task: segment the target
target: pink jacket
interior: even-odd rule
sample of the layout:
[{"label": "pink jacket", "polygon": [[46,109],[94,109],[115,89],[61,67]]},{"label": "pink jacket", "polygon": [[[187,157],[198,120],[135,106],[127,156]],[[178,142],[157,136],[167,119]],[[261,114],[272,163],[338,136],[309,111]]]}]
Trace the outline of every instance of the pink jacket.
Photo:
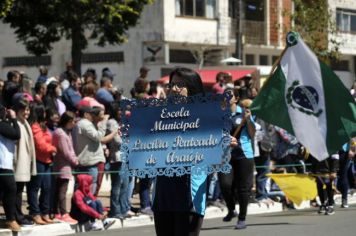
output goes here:
[{"label": "pink jacket", "polygon": [[72,138],[71,133],[66,133],[62,128],[58,128],[54,131],[53,136],[53,145],[57,147],[57,153],[55,157],[53,162],[54,164],[53,170],[56,172],[60,172],[60,173],[59,177],[63,179],[71,179],[72,177],[72,167],[74,167],[78,165],[78,159],[75,153],[73,146]]}]

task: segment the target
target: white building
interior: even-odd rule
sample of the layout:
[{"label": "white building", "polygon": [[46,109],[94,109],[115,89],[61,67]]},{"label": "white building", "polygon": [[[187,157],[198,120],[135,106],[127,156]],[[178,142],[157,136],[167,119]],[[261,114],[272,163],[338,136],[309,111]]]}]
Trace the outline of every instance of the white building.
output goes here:
[{"label": "white building", "polygon": [[[144,65],[151,69],[148,76],[151,80],[159,78],[176,65],[186,61],[190,67],[196,67],[197,63],[192,56],[191,51],[195,49],[199,51],[211,51],[211,55],[221,58],[224,54],[228,55],[227,51],[230,44],[229,38],[230,22],[228,15],[228,1],[207,0],[203,1],[193,1],[193,6],[188,6],[188,1],[164,0],[158,0],[151,5],[145,7],[139,24],[128,31],[128,42],[118,46],[97,47],[94,41],[90,41],[88,47],[83,53],[82,73],[89,67],[95,68],[100,77],[102,67],[109,67],[116,75],[114,82],[124,89],[127,94],[139,72],[139,68]],[[11,68],[26,72],[33,80],[38,77],[37,65],[46,65],[49,69],[49,76],[58,75],[65,70],[65,63],[70,60],[70,41],[62,40],[53,45],[53,50],[47,55],[37,58],[28,54],[24,46],[16,41],[14,30],[7,25],[0,23],[0,58],[2,66],[0,70],[0,76],[5,79],[7,73]]]},{"label": "white building", "polygon": [[[157,79],[165,75],[178,64],[195,68],[202,62],[206,66],[217,65],[220,60],[229,56],[235,52],[236,20],[236,8],[238,0],[157,0],[151,5],[145,6],[139,24],[128,31],[128,42],[118,46],[107,46],[103,48],[95,45],[95,41],[90,41],[88,47],[83,53],[82,73],[89,67],[95,68],[100,78],[102,68],[109,67],[116,75],[114,83],[125,89],[126,96],[138,75],[139,68],[144,65],[151,69],[148,76],[150,80]],[[284,47],[283,27],[276,28],[275,25],[287,26],[291,24],[288,17],[283,15],[283,10],[291,10],[293,6],[291,0],[243,0],[244,20],[242,24],[244,45],[242,63],[246,65],[272,65]],[[70,51],[71,43],[65,40],[55,43],[51,52],[47,55],[37,58],[30,56],[21,43],[17,43],[13,29],[1,23],[0,28],[0,77],[5,78],[8,70],[13,69],[25,71],[31,78],[36,79],[38,75],[37,65],[48,65],[50,75],[59,75],[65,68],[65,62],[70,61]],[[335,69],[355,72],[356,68],[356,19],[356,0],[328,0],[331,9],[335,9],[339,27],[343,31],[341,35],[344,42],[341,50],[344,55],[342,60]]]}]

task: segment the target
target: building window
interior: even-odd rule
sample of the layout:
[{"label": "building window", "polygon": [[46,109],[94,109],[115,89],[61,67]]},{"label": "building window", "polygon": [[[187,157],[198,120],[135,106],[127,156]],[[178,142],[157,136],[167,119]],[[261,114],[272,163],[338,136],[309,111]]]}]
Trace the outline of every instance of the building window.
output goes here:
[{"label": "building window", "polygon": [[176,10],[176,16],[180,16],[203,17],[211,19],[215,17],[216,0],[176,0],[175,4]]},{"label": "building window", "polygon": [[345,32],[356,33],[356,11],[352,10],[341,9],[337,9],[337,14],[336,21],[338,30]]},{"label": "building window", "polygon": [[246,20],[257,21],[265,21],[265,5],[264,1],[258,0],[246,0],[245,7],[245,18]]},{"label": "building window", "polygon": [[195,64],[196,62],[196,61],[191,51],[185,50],[179,50],[171,49],[169,52],[170,63],[178,63]]},{"label": "building window", "polygon": [[9,66],[37,66],[42,65],[47,66],[51,65],[51,56],[38,56],[40,57],[32,56],[23,56],[21,57],[4,57],[3,64],[4,67]]},{"label": "building window", "polygon": [[272,65],[278,60],[280,56],[275,55],[273,56],[272,57]]},{"label": "building window", "polygon": [[266,55],[260,55],[259,58],[259,64],[262,65],[269,65],[268,60],[268,56]]},{"label": "building window", "polygon": [[349,71],[349,61],[347,60],[341,60],[336,62],[332,60],[331,67],[333,70],[342,71]]},{"label": "building window", "polygon": [[82,62],[85,63],[91,63],[110,62],[123,62],[124,60],[124,53],[122,52],[111,52],[109,53],[84,53],[82,56]]},{"label": "building window", "polygon": [[255,65],[255,56],[252,54],[246,54],[245,57],[245,65]]}]

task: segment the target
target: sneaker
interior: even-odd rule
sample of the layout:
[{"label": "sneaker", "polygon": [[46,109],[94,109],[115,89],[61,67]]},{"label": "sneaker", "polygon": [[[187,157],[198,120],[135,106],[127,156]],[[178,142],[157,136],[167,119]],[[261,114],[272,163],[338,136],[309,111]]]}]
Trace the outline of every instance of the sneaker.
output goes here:
[{"label": "sneaker", "polygon": [[53,219],[58,221],[62,221],[62,215],[60,214],[55,214]]},{"label": "sneaker", "polygon": [[347,199],[342,199],[341,209],[342,208],[349,208],[348,202]]},{"label": "sneaker", "polygon": [[17,221],[22,227],[30,227],[34,225],[34,222],[25,218],[22,219]]},{"label": "sneaker", "polygon": [[233,211],[229,211],[228,213],[223,219],[224,222],[230,222],[232,219],[233,218],[237,216],[237,212],[235,210]]},{"label": "sneaker", "polygon": [[78,221],[74,219],[67,213],[67,214],[62,215],[62,221],[71,224],[69,225],[74,225],[78,224]]},{"label": "sneaker", "polygon": [[36,215],[32,217],[33,222],[38,225],[46,225],[47,223],[42,219],[40,215]]},{"label": "sneaker", "polygon": [[125,214],[129,217],[132,217],[138,215],[136,213],[130,210]]},{"label": "sneaker", "polygon": [[47,223],[47,224],[51,224],[55,222],[54,221],[50,219],[49,215],[47,214],[42,216],[43,221]]},{"label": "sneaker", "polygon": [[115,223],[115,219],[105,219],[103,222],[104,229],[106,230],[110,227]]},{"label": "sneaker", "polygon": [[144,214],[148,215],[153,216],[153,212],[151,208],[152,207],[147,207],[143,209],[141,209],[141,213]]},{"label": "sneaker", "polygon": [[326,212],[326,206],[324,205],[322,205],[319,207],[318,214],[325,214]]},{"label": "sneaker", "polygon": [[332,206],[328,206],[326,210],[325,215],[331,215],[335,214],[334,207]]},{"label": "sneaker", "polygon": [[19,224],[14,220],[12,221],[7,221],[5,222],[5,226],[9,229],[14,232],[20,232],[21,230],[21,228]]},{"label": "sneaker", "polygon": [[235,229],[241,230],[239,229],[245,229],[247,227],[245,221],[241,220],[238,220],[237,224],[235,225]]},{"label": "sneaker", "polygon": [[103,223],[100,221],[95,221],[93,222],[92,222],[90,226],[90,230],[95,231],[99,231],[103,229]]}]

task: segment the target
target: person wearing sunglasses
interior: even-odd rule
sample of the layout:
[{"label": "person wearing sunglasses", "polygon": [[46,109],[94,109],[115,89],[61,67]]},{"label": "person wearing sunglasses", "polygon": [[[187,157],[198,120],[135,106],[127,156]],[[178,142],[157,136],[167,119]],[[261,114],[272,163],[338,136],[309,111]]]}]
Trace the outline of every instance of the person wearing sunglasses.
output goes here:
[{"label": "person wearing sunglasses", "polygon": [[[190,174],[185,174],[187,175],[170,177],[162,176],[157,176],[155,183],[155,191],[152,208],[154,213],[155,230],[158,236],[164,236],[168,235],[175,236],[198,236],[202,225],[205,211],[206,202],[207,174],[196,175]],[[170,75],[169,83],[166,87],[169,95],[191,96],[200,94],[204,95],[203,83],[198,73],[188,68],[176,68]],[[236,139],[232,138],[231,145],[236,145]]]}]

